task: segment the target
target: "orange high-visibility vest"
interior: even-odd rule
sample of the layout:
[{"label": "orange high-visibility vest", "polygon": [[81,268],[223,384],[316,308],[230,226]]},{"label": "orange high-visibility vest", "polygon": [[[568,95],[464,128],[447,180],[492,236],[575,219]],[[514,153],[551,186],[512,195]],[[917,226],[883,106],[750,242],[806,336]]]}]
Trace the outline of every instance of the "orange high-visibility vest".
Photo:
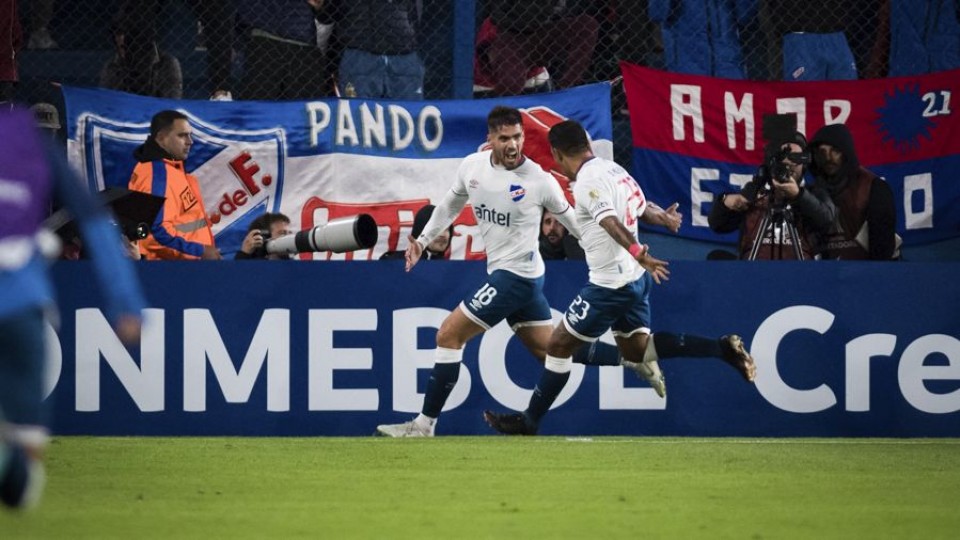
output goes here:
[{"label": "orange high-visibility vest", "polygon": [[214,246],[213,234],[205,210],[197,179],[185,171],[183,162],[164,159],[138,163],[129,182],[129,189],[166,197],[165,202],[152,225],[150,235],[139,243],[141,255],[148,260],[195,260],[201,258],[205,246]]}]

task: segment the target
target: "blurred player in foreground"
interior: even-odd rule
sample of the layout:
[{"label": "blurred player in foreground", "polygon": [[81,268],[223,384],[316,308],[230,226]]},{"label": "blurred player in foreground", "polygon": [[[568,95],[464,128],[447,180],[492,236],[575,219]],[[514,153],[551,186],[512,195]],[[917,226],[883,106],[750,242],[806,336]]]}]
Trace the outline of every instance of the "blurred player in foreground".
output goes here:
[{"label": "blurred player in foreground", "polygon": [[[662,358],[687,357],[719,357],[732,366],[748,381],[753,381],[755,374],[754,360],[744,349],[740,336],[729,335],[714,339],[687,334],[657,333],[651,336],[650,290],[654,281],[658,284],[669,277],[668,263],[650,256],[647,247],[637,242],[636,229],[638,219],[676,231],[681,223],[675,205],[665,210],[646,200],[636,180],[618,164],[593,155],[587,134],[578,122],[567,120],[552,127],[548,135],[553,157],[566,176],[575,183],[576,219],[589,270],[589,282],[571,303],[561,323],[555,327],[549,342],[543,373],[524,412],[503,414],[485,411],[484,417],[490,426],[503,434],[536,435],[541,420],[569,379],[574,353],[586,349],[594,356],[624,357],[624,365],[649,365]],[[596,342],[608,329],[612,329],[618,347]]]},{"label": "blurred player in foreground", "polygon": [[28,508],[39,500],[44,484],[43,454],[49,438],[43,402],[44,361],[46,356],[44,311],[53,307],[52,288],[39,242],[40,224],[49,212],[51,195],[55,194],[74,214],[91,253],[100,288],[107,297],[107,314],[120,338],[127,343],[137,342],[140,332],[140,312],[145,303],[130,261],[123,256],[119,230],[69,169],[67,164],[40,134],[32,114],[24,110],[0,111],[0,194],[0,299],[0,402],[0,502],[12,508]]}]

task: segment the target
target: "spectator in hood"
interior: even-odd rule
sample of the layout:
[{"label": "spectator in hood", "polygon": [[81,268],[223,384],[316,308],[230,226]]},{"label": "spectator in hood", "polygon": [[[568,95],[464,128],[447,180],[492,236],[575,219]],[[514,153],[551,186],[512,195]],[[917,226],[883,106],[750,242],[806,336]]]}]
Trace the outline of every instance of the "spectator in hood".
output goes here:
[{"label": "spectator in hood", "polygon": [[824,259],[853,259],[890,260],[899,259],[899,238],[896,232],[896,213],[892,191],[883,179],[860,165],[851,132],[844,124],[832,124],[819,129],[810,143],[813,156],[811,171],[815,178],[815,184],[828,192],[837,209],[835,222],[821,243]]}]

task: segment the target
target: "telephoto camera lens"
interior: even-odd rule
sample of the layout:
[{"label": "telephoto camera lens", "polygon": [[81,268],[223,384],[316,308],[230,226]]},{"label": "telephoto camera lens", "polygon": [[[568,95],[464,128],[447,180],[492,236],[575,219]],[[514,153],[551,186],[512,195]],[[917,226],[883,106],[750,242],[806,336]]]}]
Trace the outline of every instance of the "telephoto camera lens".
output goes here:
[{"label": "telephoto camera lens", "polygon": [[376,244],[378,237],[377,223],[369,214],[360,214],[356,216],[333,220],[324,225],[304,230],[278,238],[268,240],[265,244],[266,252],[272,254],[289,254],[325,251],[331,251],[335,253],[344,253],[361,249],[369,249]]}]

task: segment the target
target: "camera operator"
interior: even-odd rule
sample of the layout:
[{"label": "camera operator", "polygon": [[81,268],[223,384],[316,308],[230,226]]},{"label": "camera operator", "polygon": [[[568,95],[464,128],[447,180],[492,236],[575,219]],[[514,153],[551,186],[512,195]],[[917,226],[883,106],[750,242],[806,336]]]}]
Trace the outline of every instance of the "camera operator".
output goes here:
[{"label": "camera operator", "polygon": [[290,255],[276,254],[268,254],[265,249],[265,244],[267,240],[291,234],[289,229],[290,219],[282,213],[265,213],[251,222],[246,236],[239,251],[234,256],[235,260],[267,259],[272,260],[282,260],[289,259]]},{"label": "camera operator", "polygon": [[[801,133],[796,132],[785,142],[768,144],[765,150],[766,161],[754,178],[742,187],[741,192],[716,195],[708,221],[711,230],[718,233],[727,233],[739,229],[740,233],[738,254],[740,259],[798,259],[798,252],[804,260],[812,258],[817,254],[816,236],[828,230],[836,214],[834,204],[823,190],[804,185],[805,164],[810,161],[806,140]],[[795,242],[799,242],[799,249],[795,250]],[[793,229],[799,238],[793,238]]]}]

